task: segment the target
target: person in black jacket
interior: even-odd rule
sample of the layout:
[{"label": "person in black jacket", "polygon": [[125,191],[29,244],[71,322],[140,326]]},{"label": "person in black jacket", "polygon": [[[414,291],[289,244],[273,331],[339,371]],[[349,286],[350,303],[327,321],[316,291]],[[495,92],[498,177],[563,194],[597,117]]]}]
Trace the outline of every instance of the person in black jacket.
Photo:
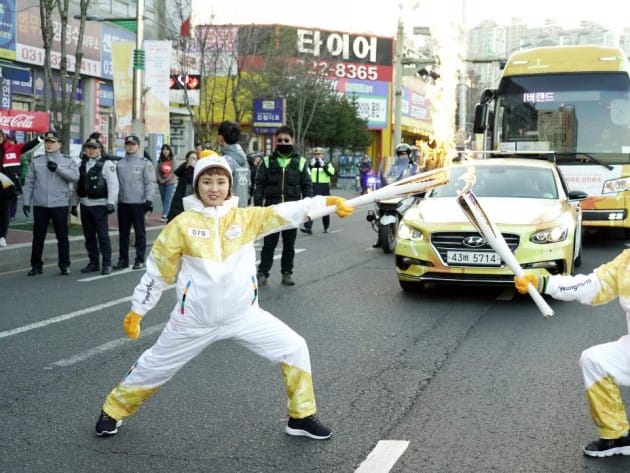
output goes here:
[{"label": "person in black jacket", "polygon": [[[167,222],[171,221],[178,215],[184,211],[183,198],[193,193],[193,177],[195,165],[198,158],[198,154],[195,150],[191,150],[186,155],[185,162],[179,165],[174,172],[178,179],[176,188],[174,192],[167,218]],[[204,156],[216,153],[207,150],[201,152]]]},{"label": "person in black jacket", "polygon": [[[254,201],[255,206],[267,206],[289,201],[294,201],[313,196],[312,184],[306,160],[295,151],[293,140],[293,129],[283,126],[278,128],[275,134],[276,147],[272,154],[263,158],[259,165],[255,180]],[[294,257],[295,253],[294,247],[297,234],[297,228],[281,231],[283,246],[281,261],[282,284],[291,286],[295,284],[292,278]],[[274,233],[265,237],[260,256],[261,260],[258,269],[258,281],[260,285],[266,284],[269,276],[269,272],[272,266],[274,253],[280,237],[280,233]]]}]

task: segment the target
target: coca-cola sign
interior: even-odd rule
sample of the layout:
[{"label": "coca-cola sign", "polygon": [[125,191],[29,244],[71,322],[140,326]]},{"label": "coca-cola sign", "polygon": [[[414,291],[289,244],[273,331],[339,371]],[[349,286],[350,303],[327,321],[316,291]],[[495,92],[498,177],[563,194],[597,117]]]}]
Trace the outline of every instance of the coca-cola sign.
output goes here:
[{"label": "coca-cola sign", "polygon": [[49,130],[49,112],[41,112],[18,110],[0,110],[0,130],[43,132]]}]

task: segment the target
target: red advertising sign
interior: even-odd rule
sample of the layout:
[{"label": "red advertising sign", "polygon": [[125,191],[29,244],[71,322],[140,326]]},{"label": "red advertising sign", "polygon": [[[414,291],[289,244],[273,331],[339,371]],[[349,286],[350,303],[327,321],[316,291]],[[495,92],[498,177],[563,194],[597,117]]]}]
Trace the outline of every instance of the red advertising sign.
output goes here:
[{"label": "red advertising sign", "polygon": [[0,129],[4,130],[44,132],[49,130],[49,112],[41,112],[18,110],[0,110]]}]

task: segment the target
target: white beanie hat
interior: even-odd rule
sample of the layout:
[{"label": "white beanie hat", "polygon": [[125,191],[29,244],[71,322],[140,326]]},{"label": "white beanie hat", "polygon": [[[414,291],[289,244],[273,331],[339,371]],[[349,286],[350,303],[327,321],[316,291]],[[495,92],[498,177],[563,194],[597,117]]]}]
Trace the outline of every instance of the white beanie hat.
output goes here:
[{"label": "white beanie hat", "polygon": [[200,158],[196,163],[194,168],[193,183],[193,189],[197,189],[197,181],[200,175],[207,169],[213,167],[218,167],[226,170],[229,176],[230,188],[231,188],[233,179],[231,170],[230,166],[224,156],[220,156],[215,154]]}]

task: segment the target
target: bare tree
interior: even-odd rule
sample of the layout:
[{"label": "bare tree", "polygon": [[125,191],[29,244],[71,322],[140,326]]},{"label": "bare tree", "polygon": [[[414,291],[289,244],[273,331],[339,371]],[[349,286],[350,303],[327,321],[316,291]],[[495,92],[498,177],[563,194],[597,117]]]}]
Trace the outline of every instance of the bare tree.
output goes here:
[{"label": "bare tree", "polygon": [[[43,44],[45,53],[44,66],[45,94],[44,93],[45,108],[50,111],[53,127],[61,134],[63,146],[62,151],[68,154],[71,122],[76,103],[76,95],[83,57],[82,49],[87,11],[91,0],[79,0],[80,15],[81,19],[76,37],[76,45],[73,58],[69,62],[68,47],[70,30],[69,25],[69,0],[41,0],[40,5],[40,16]],[[54,80],[53,67],[59,70],[59,81],[57,86]],[[59,52],[55,51],[55,45],[59,44]]]}]

